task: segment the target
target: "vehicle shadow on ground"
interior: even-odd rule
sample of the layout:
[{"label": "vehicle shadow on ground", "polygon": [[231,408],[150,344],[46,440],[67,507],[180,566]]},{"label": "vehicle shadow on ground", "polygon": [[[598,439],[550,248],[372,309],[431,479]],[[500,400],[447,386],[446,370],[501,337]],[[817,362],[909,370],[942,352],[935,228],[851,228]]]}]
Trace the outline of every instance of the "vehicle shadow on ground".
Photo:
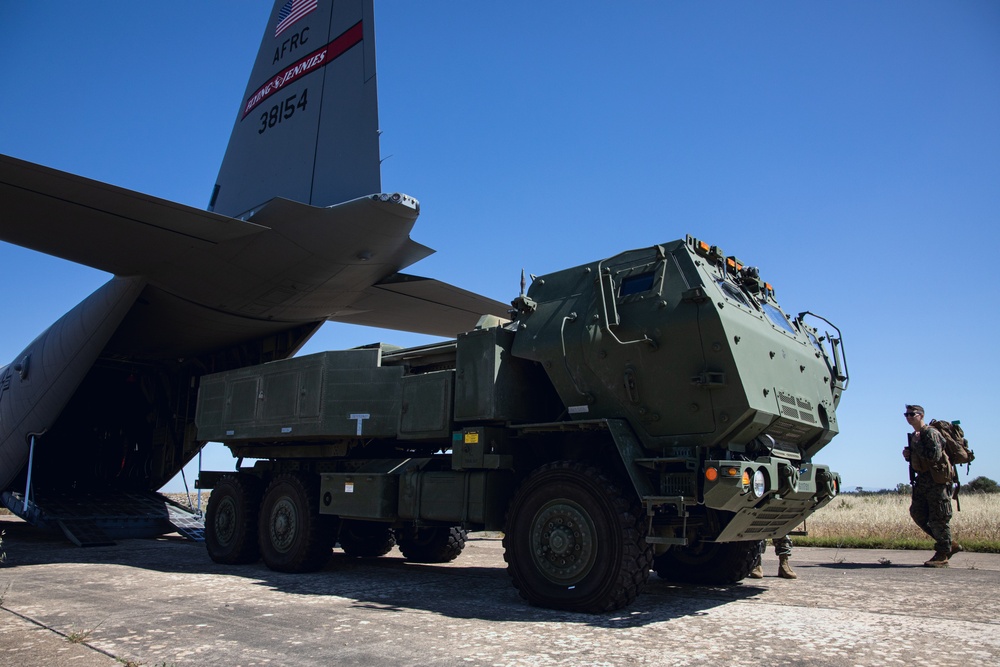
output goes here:
[{"label": "vehicle shadow on ground", "polygon": [[652,573],[644,593],[628,608],[604,614],[584,614],[533,607],[519,596],[507,575],[501,552],[474,548],[477,540],[471,538],[466,552],[450,564],[421,564],[405,561],[396,550],[381,558],[363,559],[350,557],[337,550],[323,570],[312,573],[283,573],[270,570],[261,562],[248,565],[220,565],[210,560],[203,546],[178,537],[121,540],[114,546],[80,548],[67,543],[61,536],[45,532],[24,523],[0,522],[8,557],[6,567],[0,567],[0,580],[6,575],[16,576],[18,568],[52,564],[107,564],[175,574],[235,576],[245,578],[247,586],[259,586],[294,595],[335,596],[346,599],[354,607],[392,612],[425,611],[456,619],[475,619],[501,622],[549,621],[603,628],[637,627],[684,617],[704,615],[714,607],[757,596],[765,590],[753,585],[705,586],[671,583]]},{"label": "vehicle shadow on ground", "polygon": [[842,570],[883,569],[894,568],[923,568],[924,566],[920,563],[894,563],[890,561],[885,563],[877,562],[864,563],[852,562],[848,562],[818,563],[811,566],[813,567],[828,568]]}]

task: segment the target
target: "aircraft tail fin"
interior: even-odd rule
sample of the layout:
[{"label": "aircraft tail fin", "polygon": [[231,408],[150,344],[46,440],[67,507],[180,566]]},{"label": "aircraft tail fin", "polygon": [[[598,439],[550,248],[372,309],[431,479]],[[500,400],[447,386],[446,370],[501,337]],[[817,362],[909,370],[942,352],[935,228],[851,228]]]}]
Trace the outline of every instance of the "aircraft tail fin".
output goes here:
[{"label": "aircraft tail fin", "polygon": [[281,197],[316,206],[327,206],[381,191],[373,9],[373,0],[276,0],[236,120],[208,209],[230,217],[245,219],[271,198]]}]

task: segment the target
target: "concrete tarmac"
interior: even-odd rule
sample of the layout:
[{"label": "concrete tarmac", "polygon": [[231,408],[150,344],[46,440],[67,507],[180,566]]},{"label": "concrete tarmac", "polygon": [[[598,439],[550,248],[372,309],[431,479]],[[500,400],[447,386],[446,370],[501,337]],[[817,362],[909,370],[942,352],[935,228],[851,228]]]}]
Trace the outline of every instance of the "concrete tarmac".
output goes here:
[{"label": "concrete tarmac", "polygon": [[928,552],[796,548],[792,559],[799,580],[777,579],[777,561],[770,548],[764,558],[765,579],[718,587],[670,584],[653,574],[645,591],[630,608],[606,615],[571,614],[532,607],[519,598],[506,575],[500,539],[475,534],[458,560],[441,566],[405,563],[397,551],[375,560],[351,559],[338,551],[323,572],[301,575],[274,573],[262,565],[220,566],[208,559],[204,546],[174,536],[153,540],[121,540],[117,546],[81,549],[5,515],[0,517],[8,563],[0,569],[0,666],[14,667],[42,665],[119,666],[406,665],[560,666],[611,665],[983,665],[1000,663],[1000,554],[958,554],[949,569],[921,568]]}]

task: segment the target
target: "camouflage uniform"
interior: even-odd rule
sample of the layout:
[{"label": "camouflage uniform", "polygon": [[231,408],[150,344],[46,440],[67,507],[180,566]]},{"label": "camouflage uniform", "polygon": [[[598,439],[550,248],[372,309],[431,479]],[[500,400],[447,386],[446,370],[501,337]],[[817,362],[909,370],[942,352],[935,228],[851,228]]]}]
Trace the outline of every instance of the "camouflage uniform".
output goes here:
[{"label": "camouflage uniform", "polygon": [[787,535],[779,538],[773,538],[772,543],[776,555],[780,557],[783,556],[790,556],[792,552],[792,541]]},{"label": "camouflage uniform", "polygon": [[[787,579],[796,579],[797,577],[789,562],[792,550],[792,541],[787,535],[782,537],[772,538],[772,543],[774,547],[775,553],[779,558],[779,577]],[[763,578],[762,560],[762,556],[766,548],[766,540],[759,541],[759,552],[753,568],[749,574],[750,578],[759,579]]]},{"label": "camouflage uniform", "polygon": [[[787,535],[779,538],[772,538],[771,542],[774,548],[775,553],[779,558],[782,556],[790,556],[792,552],[792,541]],[[759,547],[760,554],[757,559],[757,563],[760,564],[762,555],[766,550],[767,544],[767,540],[761,540]]]},{"label": "camouflage uniform", "polygon": [[[913,485],[910,514],[914,521],[921,529],[935,540],[935,552],[948,554],[952,547],[950,524],[952,516],[951,491],[951,483],[937,483],[933,479],[930,471],[917,473],[917,478]],[[911,457],[915,454],[926,461],[936,461],[941,458],[944,445],[941,435],[929,427],[925,427],[918,433],[910,434]]]}]

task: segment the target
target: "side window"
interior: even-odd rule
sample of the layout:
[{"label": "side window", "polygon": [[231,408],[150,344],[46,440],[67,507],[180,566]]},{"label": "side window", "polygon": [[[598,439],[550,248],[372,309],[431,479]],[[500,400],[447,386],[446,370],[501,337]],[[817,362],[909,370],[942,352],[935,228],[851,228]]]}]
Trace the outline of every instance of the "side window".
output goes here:
[{"label": "side window", "polygon": [[653,288],[655,277],[655,271],[651,271],[626,277],[622,279],[619,291],[619,297],[624,297],[649,291]]},{"label": "side window", "polygon": [[765,302],[763,306],[765,312],[772,323],[794,336],[796,333],[786,317],[784,315],[779,309],[770,304]]},{"label": "side window", "polygon": [[747,298],[739,288],[722,279],[717,279],[716,282],[721,291],[730,299],[741,305],[749,310],[753,310]]}]

